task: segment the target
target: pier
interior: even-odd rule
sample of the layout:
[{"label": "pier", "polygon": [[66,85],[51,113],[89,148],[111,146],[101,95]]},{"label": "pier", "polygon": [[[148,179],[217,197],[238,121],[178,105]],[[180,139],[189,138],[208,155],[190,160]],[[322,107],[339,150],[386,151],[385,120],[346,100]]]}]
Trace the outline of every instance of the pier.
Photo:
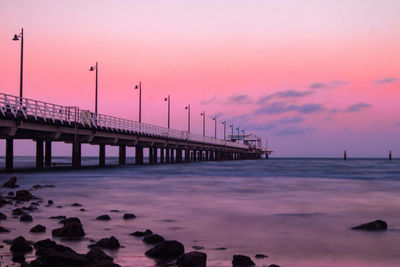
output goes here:
[{"label": "pier", "polygon": [[[72,145],[71,163],[73,168],[81,168],[81,155],[82,143],[99,146],[99,166],[105,166],[106,150],[106,145],[119,147],[119,165],[134,164],[140,165],[144,163],[145,149],[149,159],[149,164],[176,163],[202,161],[237,160],[257,159],[266,158],[272,152],[262,148],[261,139],[250,134],[243,135],[241,144],[239,138],[227,140],[162,127],[111,116],[96,113],[73,106],[64,106],[16,96],[0,93],[0,139],[6,139],[5,170],[12,171],[14,167],[13,161],[14,155],[13,148],[14,140],[23,139],[33,140],[36,144],[36,169],[42,169],[52,167],[52,142],[64,142]],[[135,149],[135,162],[128,163],[126,159],[127,149]]]}]

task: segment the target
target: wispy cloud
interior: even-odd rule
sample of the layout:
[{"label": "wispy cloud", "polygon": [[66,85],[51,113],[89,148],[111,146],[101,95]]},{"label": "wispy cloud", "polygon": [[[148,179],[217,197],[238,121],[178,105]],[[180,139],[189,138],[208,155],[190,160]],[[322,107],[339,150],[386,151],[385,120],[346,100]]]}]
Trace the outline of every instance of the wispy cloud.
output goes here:
[{"label": "wispy cloud", "polygon": [[351,83],[346,81],[340,80],[336,80],[329,82],[325,83],[321,82],[316,82],[312,83],[307,87],[312,90],[325,89],[334,89],[334,88],[350,84]]},{"label": "wispy cloud", "polygon": [[280,102],[275,102],[267,105],[254,111],[254,114],[258,115],[263,114],[279,114],[293,111],[296,112],[303,114],[315,113],[320,112],[324,110],[324,107],[320,104],[314,104],[314,103],[299,105],[288,105],[284,102],[282,101]]},{"label": "wispy cloud", "polygon": [[371,105],[366,103],[356,103],[358,104],[354,104],[350,106],[345,110],[348,112],[357,112],[362,111],[371,107]]},{"label": "wispy cloud", "polygon": [[378,85],[382,85],[387,84],[394,83],[398,81],[398,79],[394,77],[386,77],[388,78],[384,78],[377,80],[373,81],[373,84]]},{"label": "wispy cloud", "polygon": [[257,101],[257,104],[263,104],[270,100],[270,99],[277,98],[299,98],[307,96],[313,94],[313,91],[302,91],[292,90],[293,89],[289,90],[282,91],[262,97]]},{"label": "wispy cloud", "polygon": [[315,129],[310,126],[306,126],[308,127],[289,127],[277,130],[273,132],[276,135],[282,136],[289,135],[301,135],[309,133],[313,131]]},{"label": "wispy cloud", "polygon": [[327,88],[328,86],[327,84],[320,82],[315,82],[309,85],[309,89],[320,89]]},{"label": "wispy cloud", "polygon": [[250,104],[251,102],[251,100],[249,96],[244,94],[240,94],[238,95],[232,95],[226,100],[225,104]]},{"label": "wispy cloud", "polygon": [[299,116],[296,116],[292,117],[284,117],[277,121],[279,123],[283,124],[298,123],[303,121],[305,120],[301,117]]},{"label": "wispy cloud", "polygon": [[218,96],[216,95],[210,98],[205,100],[201,100],[200,103],[201,105],[205,105],[213,103],[217,98]]}]

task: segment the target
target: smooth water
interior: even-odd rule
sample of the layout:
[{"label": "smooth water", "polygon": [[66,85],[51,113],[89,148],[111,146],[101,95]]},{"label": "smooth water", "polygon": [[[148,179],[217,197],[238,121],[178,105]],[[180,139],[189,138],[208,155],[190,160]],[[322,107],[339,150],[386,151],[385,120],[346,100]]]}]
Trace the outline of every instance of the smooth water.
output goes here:
[{"label": "smooth water", "polygon": [[[11,239],[20,234],[31,240],[40,240],[51,236],[51,230],[59,226],[56,220],[49,220],[48,217],[56,215],[78,216],[82,221],[87,235],[83,241],[59,241],[81,253],[86,252],[90,239],[98,239],[115,235],[124,247],[115,252],[107,251],[121,266],[155,266],[154,262],[144,256],[144,252],[150,247],[128,234],[138,230],[150,229],[168,239],[175,239],[184,243],[186,252],[194,250],[191,246],[203,246],[202,251],[208,254],[207,266],[232,266],[231,261],[234,254],[250,255],[259,267],[273,263],[284,266],[400,266],[400,160],[364,159],[343,161],[338,159],[271,159],[269,160],[213,162],[143,166],[131,166],[102,169],[58,170],[47,172],[30,172],[17,173],[21,187],[25,188],[37,184],[54,184],[57,188],[46,188],[37,190],[32,193],[46,200],[53,199],[56,204],[52,207],[40,206],[40,211],[31,213],[34,223],[23,223],[13,218],[0,222],[2,226],[12,229],[10,234],[1,234],[1,239]],[[387,220],[389,231],[375,233],[350,230],[350,227],[377,219]],[[30,234],[28,230],[39,222],[48,227],[46,234]],[[108,213],[113,219],[108,222],[95,221],[96,216]],[[124,221],[121,217],[127,211],[137,215],[136,220]],[[74,202],[81,203],[88,212],[80,212],[79,208],[69,207]],[[270,257],[259,260],[254,258],[255,253],[263,253]],[[1,211],[10,215],[12,207],[4,206]],[[0,250],[2,255],[9,254],[8,246]],[[12,175],[1,174],[1,183]],[[24,166],[31,164],[35,158],[27,158]],[[96,158],[85,158],[86,162],[95,162]],[[118,209],[120,213],[111,213],[111,209]],[[0,189],[4,193],[10,190]],[[222,247],[226,250],[215,250]]]}]

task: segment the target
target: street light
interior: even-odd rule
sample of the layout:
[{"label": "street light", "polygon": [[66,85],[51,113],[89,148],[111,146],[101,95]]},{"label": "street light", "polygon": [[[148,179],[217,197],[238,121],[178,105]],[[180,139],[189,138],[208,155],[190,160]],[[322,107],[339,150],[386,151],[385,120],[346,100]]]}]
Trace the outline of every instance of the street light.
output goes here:
[{"label": "street light", "polygon": [[205,137],[205,117],[206,115],[204,110],[200,115],[203,116],[203,137]]},{"label": "street light", "polygon": [[243,140],[244,142],[245,134],[245,130],[244,129],[240,131],[243,133]]},{"label": "street light", "polygon": [[168,101],[168,129],[170,129],[170,95],[167,95],[169,96],[165,98],[164,101]]},{"label": "street light", "polygon": [[141,101],[142,91],[141,82],[140,80],[139,85],[136,85],[135,88],[136,90],[139,89],[139,123],[141,123]]},{"label": "street light", "polygon": [[184,108],[187,110],[188,110],[188,135],[190,132],[190,104]]},{"label": "street light", "polygon": [[231,135],[231,141],[233,141],[234,129],[233,124],[232,124],[228,127],[230,127],[232,132]]},{"label": "street light", "polygon": [[214,118],[213,116],[213,120],[215,121],[215,140],[217,137],[217,116],[216,116]]},{"label": "street light", "polygon": [[224,126],[224,140],[226,144],[226,121],[223,121],[222,123]]},{"label": "street light", "polygon": [[239,127],[235,129],[238,131],[238,134],[237,137],[239,143],[240,133]]},{"label": "street light", "polygon": [[95,66],[91,66],[89,71],[93,71],[96,70],[95,85],[95,114],[99,113],[98,112],[98,62],[96,62]]},{"label": "street light", "polygon": [[[21,40],[21,47],[20,64],[20,98],[24,97],[23,96],[23,43],[24,39],[23,34],[23,28],[21,28],[21,31],[19,35],[15,34],[12,40],[14,41],[18,41]],[[22,102],[22,99],[21,100]]]}]

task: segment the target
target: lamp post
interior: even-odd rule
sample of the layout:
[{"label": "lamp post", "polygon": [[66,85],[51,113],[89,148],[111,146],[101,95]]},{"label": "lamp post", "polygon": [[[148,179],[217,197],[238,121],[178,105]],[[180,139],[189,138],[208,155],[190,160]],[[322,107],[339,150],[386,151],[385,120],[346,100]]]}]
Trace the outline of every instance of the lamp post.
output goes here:
[{"label": "lamp post", "polygon": [[[20,98],[24,97],[23,96],[23,44],[24,40],[23,33],[23,28],[21,28],[21,31],[19,35],[15,34],[12,40],[14,41],[18,41],[21,40],[21,47],[20,64]],[[22,102],[22,99],[21,100]]]},{"label": "lamp post", "polygon": [[213,119],[215,122],[215,140],[217,137],[217,119],[216,115]]},{"label": "lamp post", "polygon": [[244,142],[245,134],[245,130],[243,130],[245,129],[241,130],[243,135],[243,140]]},{"label": "lamp post", "polygon": [[237,138],[239,142],[240,134],[240,132],[239,127],[235,129],[239,132],[238,133]]},{"label": "lamp post", "polygon": [[232,132],[231,133],[231,142],[233,140],[234,128],[232,123],[229,127],[230,127]]},{"label": "lamp post", "polygon": [[142,91],[141,82],[140,80],[139,85],[136,85],[135,88],[136,90],[139,89],[139,123],[141,123],[141,101]]},{"label": "lamp post", "polygon": [[226,121],[223,121],[222,123],[224,126],[224,140],[226,144]]},{"label": "lamp post", "polygon": [[203,116],[203,137],[205,137],[205,117],[206,115],[204,110],[200,115]]},{"label": "lamp post", "polygon": [[91,66],[90,69],[90,71],[92,71],[96,70],[95,83],[95,114],[99,113],[98,112],[98,62],[96,62],[95,66]]},{"label": "lamp post", "polygon": [[190,132],[190,104],[184,108],[187,110],[188,110],[188,135]]},{"label": "lamp post", "polygon": [[169,96],[165,98],[164,101],[168,101],[168,129],[170,129],[170,95],[167,95]]}]

